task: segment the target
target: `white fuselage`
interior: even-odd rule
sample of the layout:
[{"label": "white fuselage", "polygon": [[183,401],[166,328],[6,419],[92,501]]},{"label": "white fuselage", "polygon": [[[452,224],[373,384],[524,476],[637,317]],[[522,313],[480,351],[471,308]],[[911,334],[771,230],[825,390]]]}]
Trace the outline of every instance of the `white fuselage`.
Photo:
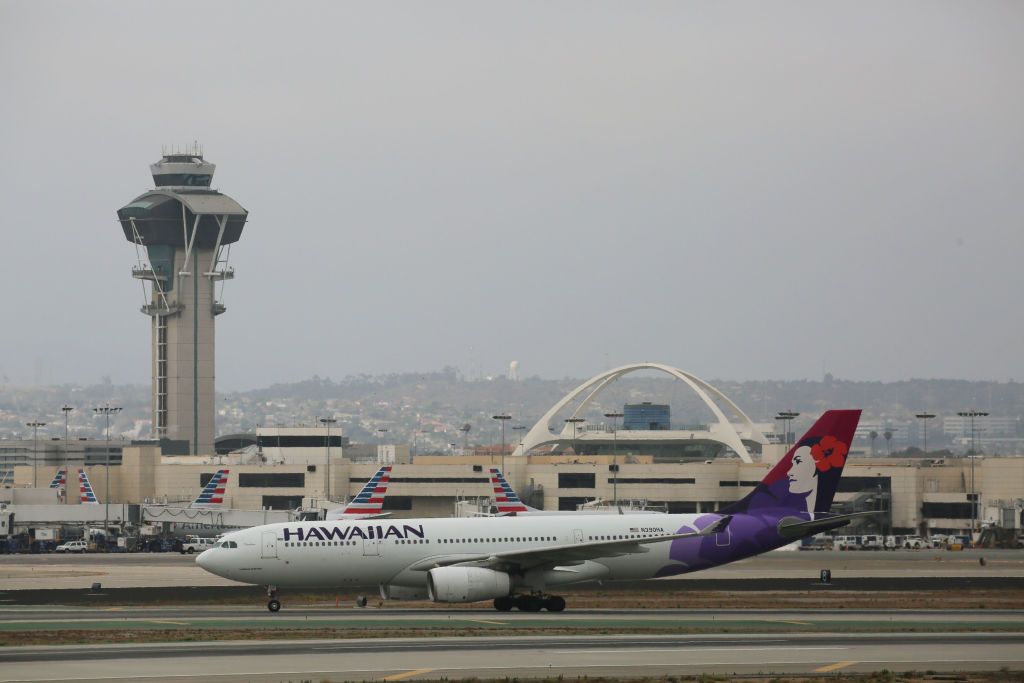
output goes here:
[{"label": "white fuselage", "polygon": [[[470,518],[394,519],[301,522],[266,525],[228,534],[221,541],[231,541],[235,547],[218,547],[204,552],[196,561],[205,569],[223,577],[247,583],[294,588],[325,587],[365,588],[390,585],[416,588],[426,586],[427,572],[422,568],[433,557],[464,556],[468,559],[498,552],[622,539],[660,536],[695,530],[695,521],[700,515],[669,515],[659,513],[643,515],[582,515]],[[599,579],[617,580],[651,578],[672,561],[669,556],[671,540],[644,545],[640,552],[594,559],[573,565],[558,582],[569,583]],[[731,542],[728,530],[711,539],[720,545]]]}]

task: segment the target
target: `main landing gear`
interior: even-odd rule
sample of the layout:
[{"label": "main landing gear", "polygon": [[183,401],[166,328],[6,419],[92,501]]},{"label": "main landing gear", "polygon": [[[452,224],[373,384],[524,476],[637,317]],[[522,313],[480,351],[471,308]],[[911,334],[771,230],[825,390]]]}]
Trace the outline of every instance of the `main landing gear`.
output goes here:
[{"label": "main landing gear", "polygon": [[493,603],[496,610],[501,611],[510,611],[513,607],[525,612],[538,612],[545,608],[550,612],[562,612],[566,607],[566,601],[560,596],[548,596],[531,594],[529,595],[508,596],[496,598]]},{"label": "main landing gear", "polygon": [[270,585],[267,588],[268,602],[267,607],[270,612],[275,613],[279,611],[281,607],[281,603],[277,598],[278,594],[278,590],[276,586]]}]

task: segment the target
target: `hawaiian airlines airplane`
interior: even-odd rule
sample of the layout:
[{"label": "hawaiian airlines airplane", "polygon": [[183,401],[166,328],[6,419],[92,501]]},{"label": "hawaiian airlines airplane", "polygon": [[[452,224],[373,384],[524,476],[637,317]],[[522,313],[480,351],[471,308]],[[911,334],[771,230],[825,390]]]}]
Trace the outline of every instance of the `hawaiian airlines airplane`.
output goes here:
[{"label": "hawaiian airlines airplane", "polygon": [[227,534],[215,547],[200,554],[195,561],[204,569],[227,579],[268,586],[268,610],[280,610],[279,588],[378,588],[384,599],[427,599],[444,603],[466,603],[491,600],[497,610],[563,611],[565,599],[548,593],[549,589],[585,582],[646,579],[699,571],[769,551],[804,537],[846,525],[856,515],[831,515],[829,511],[860,415],[860,410],[833,410],[825,413],[749,495],[715,513],[694,514],[517,516],[393,520],[392,524],[372,520],[270,524]]},{"label": "hawaiian airlines airplane", "polygon": [[343,508],[328,511],[325,520],[371,519],[387,517],[390,513],[383,512],[383,503],[390,479],[392,466],[386,465],[381,467],[354,498]]}]

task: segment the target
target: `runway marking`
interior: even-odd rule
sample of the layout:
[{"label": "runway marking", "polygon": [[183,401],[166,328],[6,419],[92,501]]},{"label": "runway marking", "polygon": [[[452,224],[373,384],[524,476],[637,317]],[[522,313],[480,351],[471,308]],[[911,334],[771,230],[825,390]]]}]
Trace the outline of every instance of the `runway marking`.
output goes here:
[{"label": "runway marking", "polygon": [[[681,647],[670,645],[664,647],[643,649],[637,648],[609,649],[600,650],[598,649],[582,648],[575,650],[552,650],[553,654],[571,654],[582,652],[590,654],[613,653],[620,653],[624,649],[631,653],[648,652],[715,652],[724,651],[728,652],[745,651],[772,651],[778,649],[773,647]],[[848,650],[848,646],[805,646],[803,647],[791,647],[786,649],[791,651],[800,650]]]},{"label": "runway marking", "polygon": [[146,620],[150,623],[165,624],[177,625],[181,625],[186,626],[191,624],[187,622],[165,620]]},{"label": "runway marking", "polygon": [[773,620],[778,623],[782,623],[798,625],[815,625],[811,622],[800,621],[792,620]]},{"label": "runway marking", "polygon": [[507,625],[507,622],[479,619],[466,619],[469,621],[477,623],[481,623],[495,625]]},{"label": "runway marking", "polygon": [[407,678],[428,673],[437,670],[433,668],[423,668],[408,671],[383,678],[384,681],[394,681],[403,680]]},{"label": "runway marking", "polygon": [[833,664],[814,669],[813,670],[814,673],[822,673],[831,672],[857,664],[859,662],[853,661],[841,661]]}]

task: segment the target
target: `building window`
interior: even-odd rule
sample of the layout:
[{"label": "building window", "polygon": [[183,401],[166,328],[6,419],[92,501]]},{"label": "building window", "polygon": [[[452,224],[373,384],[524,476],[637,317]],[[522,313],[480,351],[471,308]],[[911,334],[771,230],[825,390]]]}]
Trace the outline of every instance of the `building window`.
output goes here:
[{"label": "building window", "polygon": [[753,480],[723,480],[718,482],[720,487],[755,487],[761,482]]},{"label": "building window", "polygon": [[[261,448],[326,448],[328,440],[326,434],[324,436],[310,435],[284,435],[280,436],[270,435],[259,435],[256,444]],[[331,434],[330,439],[330,447],[340,447],[349,445],[347,437]]]},{"label": "building window", "polygon": [[274,510],[293,510],[301,506],[302,502],[302,496],[274,495],[264,495],[262,498],[262,507]]},{"label": "building window", "polygon": [[409,483],[479,483],[486,484],[490,482],[490,479],[486,477],[390,477],[390,484]]},{"label": "building window", "polygon": [[382,510],[387,511],[408,511],[412,510],[412,496],[388,496],[384,498]]},{"label": "building window", "polygon": [[305,474],[301,472],[296,473],[239,473],[239,487],[246,488],[268,488],[272,487],[281,488],[303,488],[305,485]]},{"label": "building window", "polygon": [[558,474],[558,484],[559,488],[595,488],[596,475],[592,472],[562,472]]},{"label": "building window", "polygon": [[[695,478],[655,477],[619,477],[617,480],[618,484],[688,484],[690,485],[695,484]],[[608,483],[615,483],[615,478],[608,478]]]},{"label": "building window", "polygon": [[968,502],[925,502],[922,506],[922,515],[927,518],[968,519],[972,518],[972,504]]},{"label": "building window", "polygon": [[576,511],[578,506],[588,502],[588,498],[584,497],[559,497],[558,509],[561,511]]}]

